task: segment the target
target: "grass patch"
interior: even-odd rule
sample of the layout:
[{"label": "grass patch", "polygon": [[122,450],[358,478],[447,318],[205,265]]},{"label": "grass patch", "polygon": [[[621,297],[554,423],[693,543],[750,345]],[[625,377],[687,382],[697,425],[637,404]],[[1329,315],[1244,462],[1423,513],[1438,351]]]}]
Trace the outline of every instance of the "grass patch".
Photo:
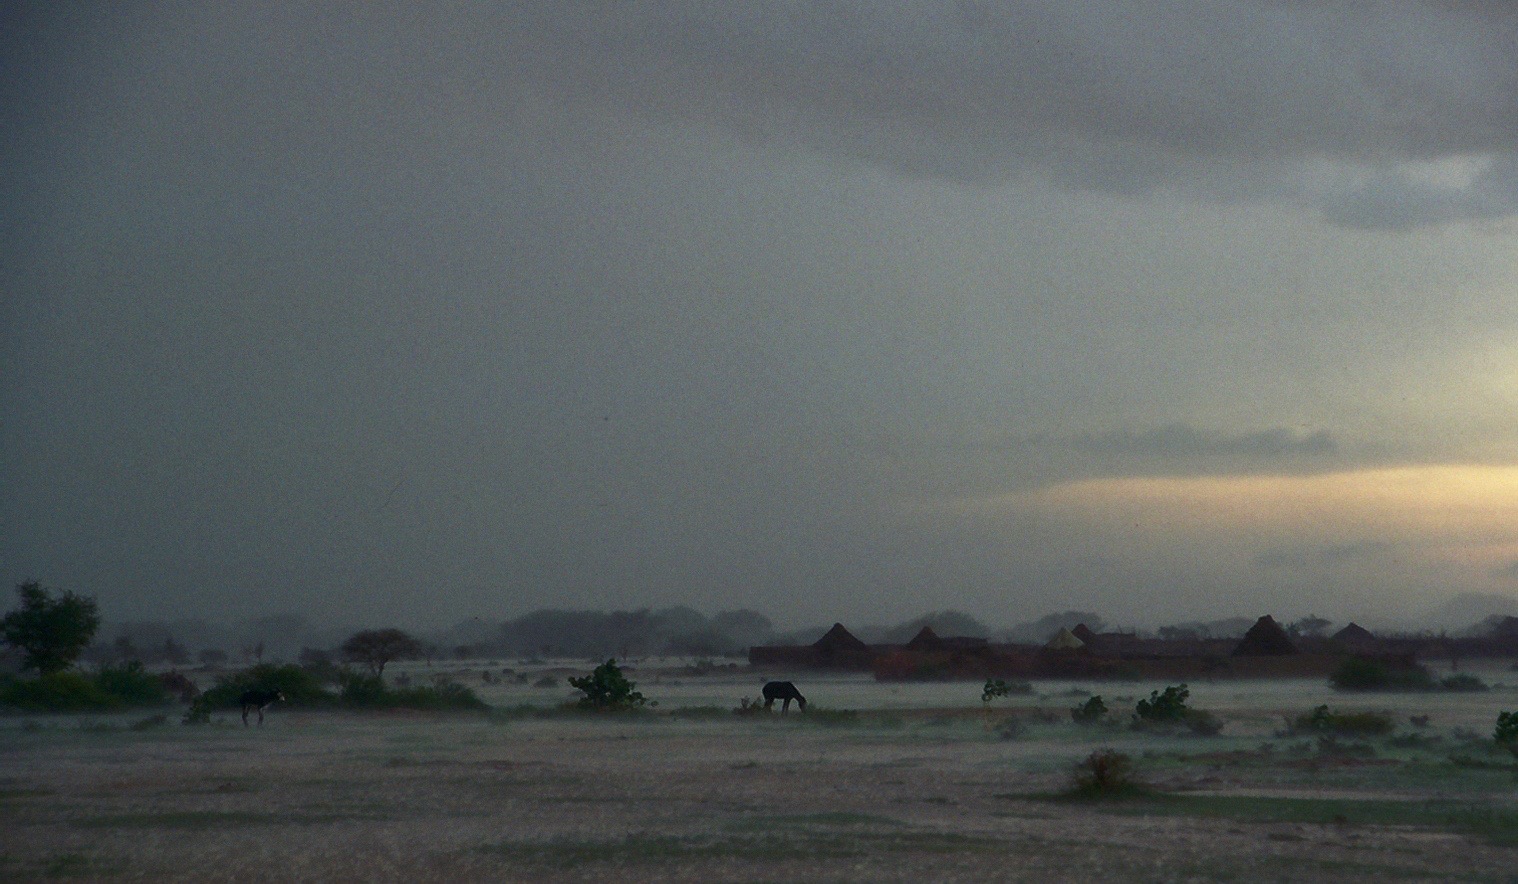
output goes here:
[{"label": "grass patch", "polygon": [[804,723],[829,727],[854,727],[863,723],[860,713],[855,710],[844,709],[840,710],[817,709],[815,707],[797,716]]},{"label": "grass patch", "polygon": [[671,711],[667,714],[671,719],[692,720],[729,720],[735,715],[733,710],[716,706],[682,706]]},{"label": "grass patch", "polygon": [[127,868],[125,862],[118,860],[106,860],[78,853],[64,853],[27,860],[0,853],[0,881],[32,881],[40,879],[97,879],[124,875]]},{"label": "grass patch", "polygon": [[1105,806],[1108,812],[1130,815],[1163,816],[1187,816],[1228,819],[1244,822],[1276,822],[1333,825],[1412,826],[1469,835],[1499,846],[1518,846],[1518,808],[1481,805],[1447,800],[1415,801],[1295,798],[1280,797],[1150,794]]},{"label": "grass patch", "polygon": [[761,815],[748,817],[734,822],[729,829],[745,831],[767,831],[779,828],[784,829],[819,827],[859,827],[863,826],[900,827],[906,824],[894,819],[877,815],[838,811],[807,814]]},{"label": "grass patch", "polygon": [[322,824],[360,819],[384,818],[363,811],[351,812],[345,811],[274,813],[246,811],[175,811],[111,814],[87,817],[73,821],[74,827],[88,829],[172,829],[197,831],[288,824]]},{"label": "grass patch", "polygon": [[941,832],[899,832],[822,831],[805,828],[793,831],[755,835],[674,835],[636,834],[612,840],[560,839],[532,842],[505,842],[478,848],[520,864],[566,868],[584,864],[607,863],[619,866],[673,864],[708,859],[759,861],[868,857],[891,853],[938,853],[977,852],[1003,848],[995,839]]}]

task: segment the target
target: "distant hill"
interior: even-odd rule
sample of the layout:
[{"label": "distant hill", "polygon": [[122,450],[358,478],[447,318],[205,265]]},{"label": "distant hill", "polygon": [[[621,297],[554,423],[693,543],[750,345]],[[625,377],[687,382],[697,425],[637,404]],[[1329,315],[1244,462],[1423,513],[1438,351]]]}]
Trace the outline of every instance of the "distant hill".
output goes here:
[{"label": "distant hill", "polygon": [[1447,630],[1451,632],[1463,631],[1492,616],[1518,616],[1518,598],[1504,594],[1471,592],[1456,595],[1434,608],[1413,625],[1420,629]]}]

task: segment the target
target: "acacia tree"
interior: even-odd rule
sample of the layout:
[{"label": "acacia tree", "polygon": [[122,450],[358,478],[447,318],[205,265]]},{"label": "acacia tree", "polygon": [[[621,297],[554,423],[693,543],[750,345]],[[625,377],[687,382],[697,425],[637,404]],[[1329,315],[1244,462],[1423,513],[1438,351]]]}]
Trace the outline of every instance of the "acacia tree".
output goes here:
[{"label": "acacia tree", "polygon": [[389,661],[413,658],[421,654],[423,647],[420,641],[403,631],[393,627],[375,630],[363,630],[349,637],[339,649],[345,660],[365,664],[374,677],[381,677],[385,666]]},{"label": "acacia tree", "polygon": [[21,649],[24,655],[23,666],[44,675],[59,672],[69,667],[87,647],[101,624],[96,604],[92,598],[77,595],[69,591],[60,591],[56,598],[36,581],[28,581],[18,585],[17,590],[22,606],[0,618],[0,633],[8,644]]}]

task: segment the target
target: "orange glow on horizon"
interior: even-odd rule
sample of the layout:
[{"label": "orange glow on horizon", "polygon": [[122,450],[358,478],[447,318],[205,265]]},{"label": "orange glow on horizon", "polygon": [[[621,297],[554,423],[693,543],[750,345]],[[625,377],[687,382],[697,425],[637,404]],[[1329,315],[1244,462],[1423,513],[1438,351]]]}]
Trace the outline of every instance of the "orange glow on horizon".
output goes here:
[{"label": "orange glow on horizon", "polygon": [[1305,476],[1220,476],[1089,479],[1060,484],[1027,495],[1032,507],[1095,518],[1126,517],[1163,513],[1167,520],[1223,527],[1287,528],[1327,520],[1342,528],[1350,522],[1360,528],[1400,534],[1415,533],[1424,536],[1483,536],[1491,540],[1518,534],[1518,466],[1440,465],[1371,469]]}]

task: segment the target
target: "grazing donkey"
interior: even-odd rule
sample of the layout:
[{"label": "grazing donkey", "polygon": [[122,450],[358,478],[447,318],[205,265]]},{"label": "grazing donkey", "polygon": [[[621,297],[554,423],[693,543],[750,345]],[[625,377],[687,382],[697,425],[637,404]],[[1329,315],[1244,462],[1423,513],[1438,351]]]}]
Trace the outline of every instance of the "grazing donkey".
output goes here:
[{"label": "grazing donkey", "polygon": [[786,714],[792,700],[796,700],[801,711],[805,712],[807,701],[791,681],[772,681],[766,683],[761,690],[765,701],[763,706],[767,709],[772,708],[774,701],[778,699],[783,700],[782,709],[782,714]]},{"label": "grazing donkey", "polygon": [[253,689],[242,694],[240,698],[242,717],[245,728],[249,724],[248,720],[250,711],[257,710],[259,727],[263,724],[264,709],[275,701],[282,701],[286,699],[279,690],[269,690]]}]

